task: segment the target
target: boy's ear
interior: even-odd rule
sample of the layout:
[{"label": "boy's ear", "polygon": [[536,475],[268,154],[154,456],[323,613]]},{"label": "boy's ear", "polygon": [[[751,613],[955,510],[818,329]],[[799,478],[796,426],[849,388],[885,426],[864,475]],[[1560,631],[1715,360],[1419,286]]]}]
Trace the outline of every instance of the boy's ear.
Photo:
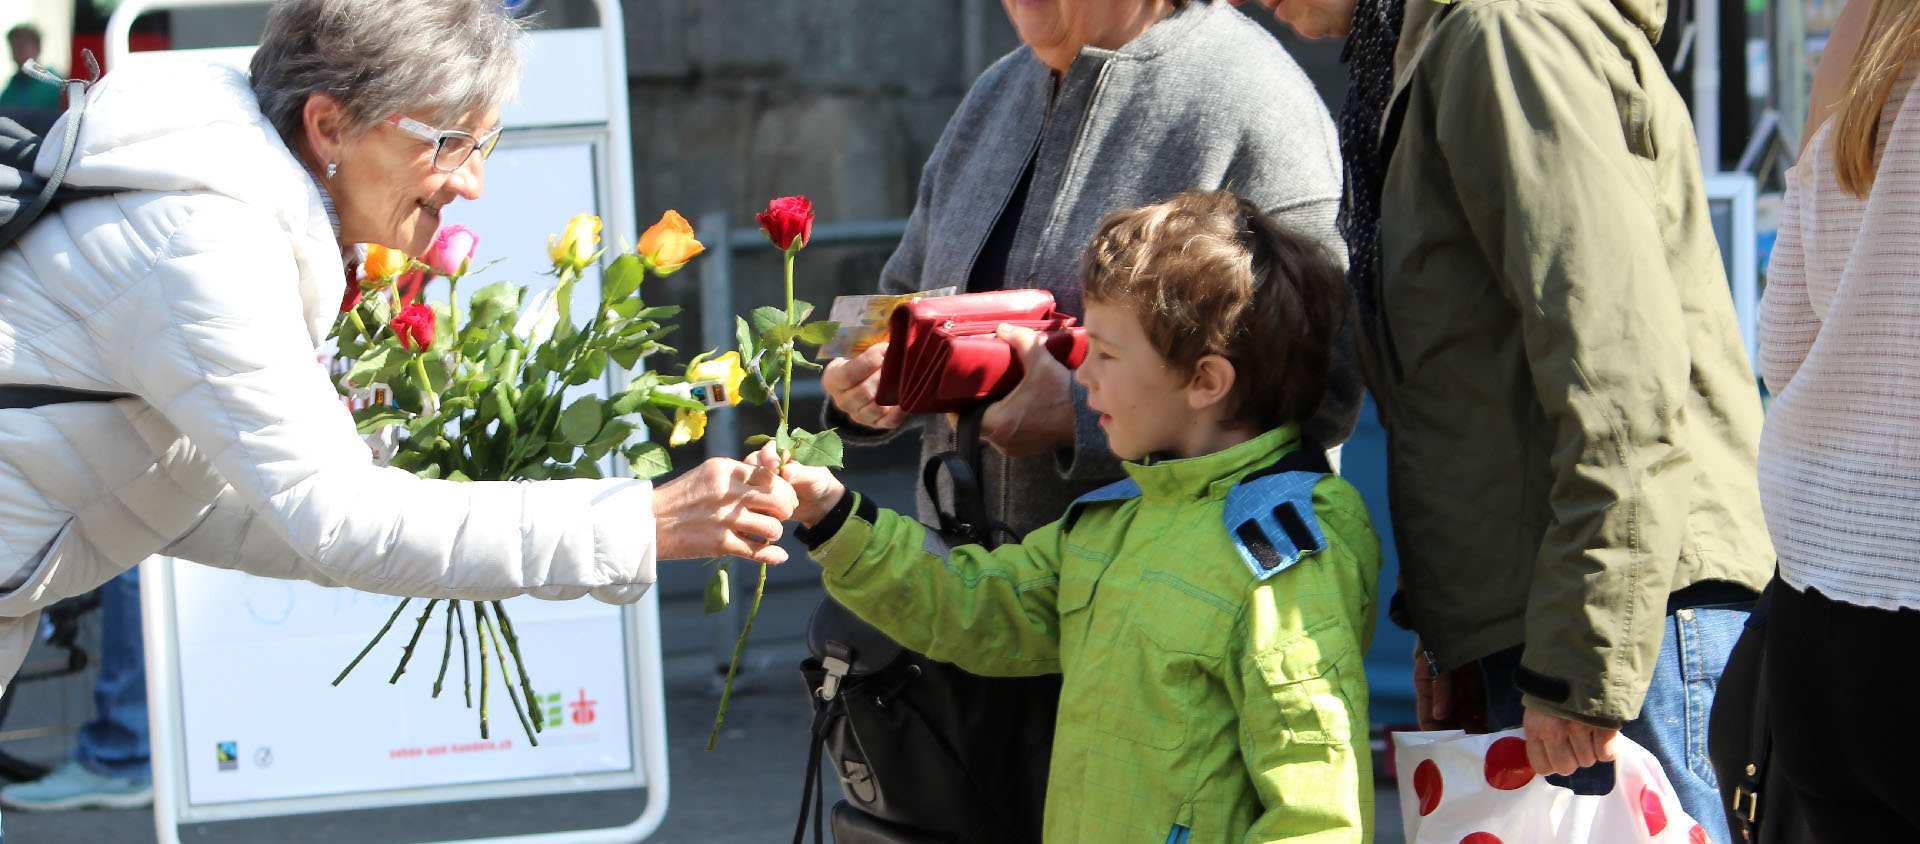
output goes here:
[{"label": "boy's ear", "polygon": [[1225,400],[1234,386],[1237,375],[1233,366],[1223,355],[1209,354],[1200,358],[1196,363],[1186,391],[1189,406],[1195,410],[1202,410],[1219,404]]}]

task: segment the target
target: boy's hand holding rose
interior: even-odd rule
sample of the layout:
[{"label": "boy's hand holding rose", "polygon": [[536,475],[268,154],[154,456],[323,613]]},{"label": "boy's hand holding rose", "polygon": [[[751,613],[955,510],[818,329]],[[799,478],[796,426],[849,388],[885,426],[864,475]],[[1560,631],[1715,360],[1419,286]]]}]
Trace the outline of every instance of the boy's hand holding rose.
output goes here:
[{"label": "boy's hand holding rose", "polygon": [[837,505],[846,492],[846,488],[828,468],[810,466],[789,460],[782,469],[780,458],[772,443],[768,443],[759,451],[747,457],[745,462],[756,467],[779,470],[781,478],[790,486],[798,502],[792,513],[792,519],[807,527],[812,527]]}]

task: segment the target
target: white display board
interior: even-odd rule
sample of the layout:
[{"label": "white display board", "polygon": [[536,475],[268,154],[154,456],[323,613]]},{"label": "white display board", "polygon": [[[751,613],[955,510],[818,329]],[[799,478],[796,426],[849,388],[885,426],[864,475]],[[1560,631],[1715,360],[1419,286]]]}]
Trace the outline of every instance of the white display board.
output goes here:
[{"label": "white display board", "polygon": [[[464,702],[459,654],[453,654],[441,696],[430,697],[445,638],[444,613],[438,607],[398,685],[387,681],[426,601],[414,600],[375,649],[338,688],[329,684],[388,618],[401,599],[155,559],[142,566],[157,829],[164,844],[178,843],[181,823],[645,787],[645,803],[627,826],[501,838],[518,842],[635,842],[647,837],[664,818],[668,791],[657,595],[625,608],[592,601],[548,602],[525,598],[506,602],[548,726],[530,746],[493,664],[489,738],[478,735],[477,713]],[[484,198],[448,206],[445,222],[464,224],[480,235],[479,261],[507,260],[462,283],[460,297],[497,280],[550,290],[546,240],[579,212],[601,215],[608,241],[635,232],[618,3],[600,0],[602,27],[533,32],[519,102],[502,113],[507,132],[487,165]],[[125,0],[108,27],[109,62],[116,67],[139,61],[126,53],[126,33],[134,15],[166,8],[235,4],[235,0]],[[575,313],[588,312],[598,290],[597,270],[577,284]],[[244,66],[251,50],[229,48],[201,53]],[[425,295],[445,296],[445,288],[434,284]]]}]

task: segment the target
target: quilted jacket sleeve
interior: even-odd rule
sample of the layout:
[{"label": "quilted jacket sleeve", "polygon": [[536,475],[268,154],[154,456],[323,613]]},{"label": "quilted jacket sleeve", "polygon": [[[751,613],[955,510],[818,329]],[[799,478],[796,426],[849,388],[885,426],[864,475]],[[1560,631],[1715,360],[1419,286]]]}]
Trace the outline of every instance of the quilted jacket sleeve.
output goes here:
[{"label": "quilted jacket sleeve", "polygon": [[173,551],[203,562],[269,576],[294,577],[394,595],[491,599],[530,594],[550,600],[589,595],[615,604],[638,600],[655,577],[651,485],[636,480],[576,480],[536,483],[427,481],[400,470],[374,466],[316,356],[304,324],[295,266],[285,234],[238,203],[201,203],[163,242],[144,278],[128,290],[143,299],[138,321],[126,327],[124,370],[126,385],[160,411],[212,460],[230,486],[195,529],[175,543]]}]

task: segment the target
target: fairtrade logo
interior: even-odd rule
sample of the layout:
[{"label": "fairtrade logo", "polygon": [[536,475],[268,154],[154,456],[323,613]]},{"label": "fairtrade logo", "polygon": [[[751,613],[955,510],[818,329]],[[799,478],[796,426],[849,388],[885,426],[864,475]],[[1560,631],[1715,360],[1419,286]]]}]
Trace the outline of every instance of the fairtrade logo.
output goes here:
[{"label": "fairtrade logo", "polygon": [[217,764],[218,770],[223,771],[237,770],[238,764],[237,742],[231,741],[216,742]]}]

